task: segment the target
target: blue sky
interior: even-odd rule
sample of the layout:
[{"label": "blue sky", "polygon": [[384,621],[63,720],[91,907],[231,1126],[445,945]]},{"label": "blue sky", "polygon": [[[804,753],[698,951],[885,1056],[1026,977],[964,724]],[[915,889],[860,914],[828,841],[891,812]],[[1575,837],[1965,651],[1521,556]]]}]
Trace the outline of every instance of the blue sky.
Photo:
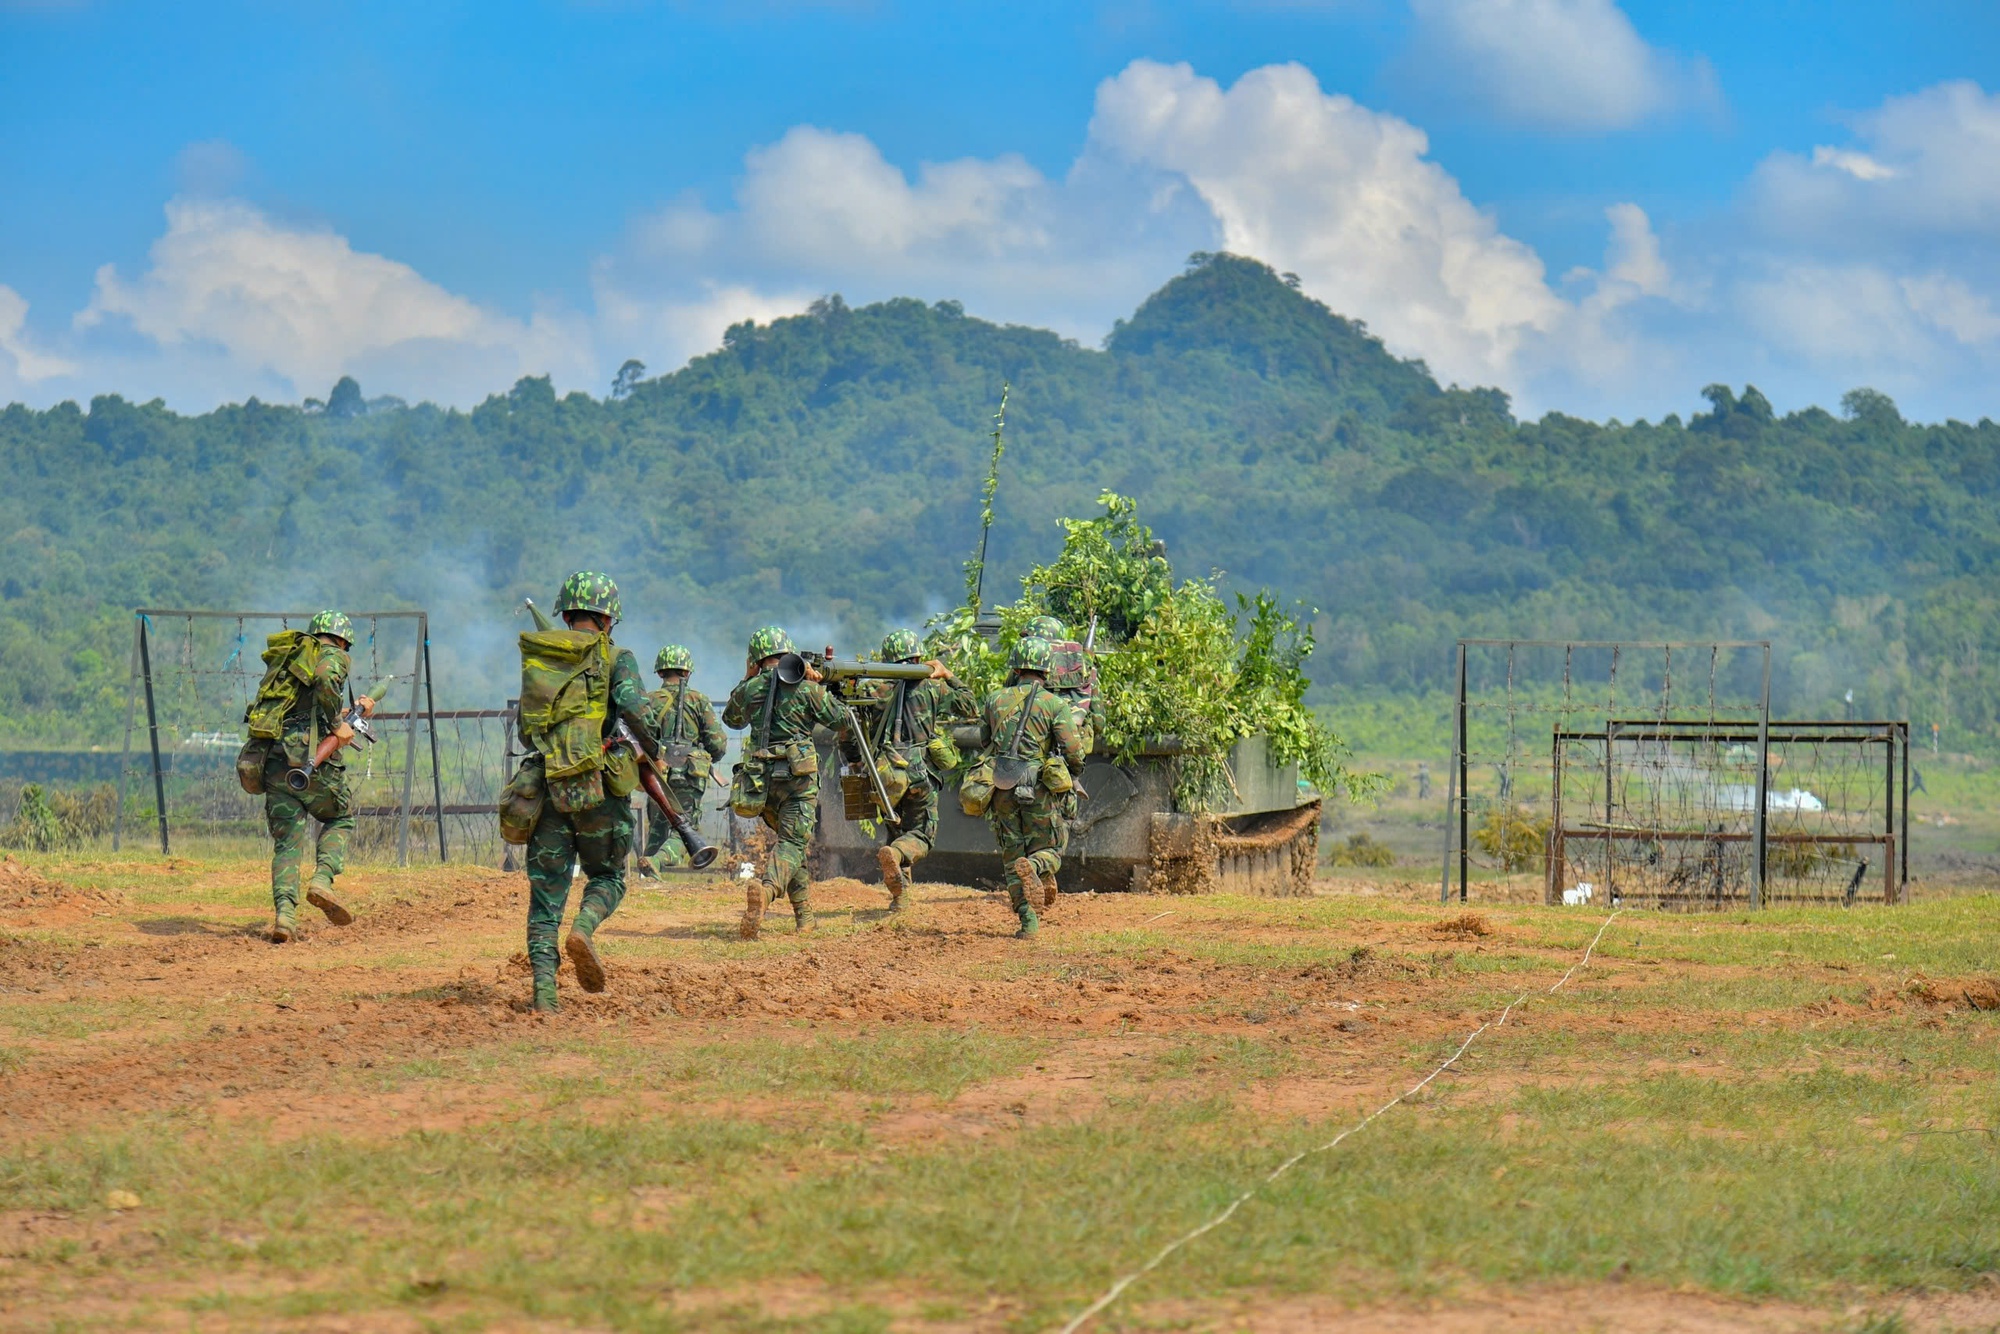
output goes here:
[{"label": "blue sky", "polygon": [[663,371],[714,345],[727,322],[790,313],[817,295],[959,297],[973,314],[1050,326],[1092,343],[1197,248],[1256,253],[1448,380],[1502,384],[1525,410],[1628,417],[1691,410],[1709,380],[1755,381],[1784,409],[1873,384],[1920,418],[1987,415],[2000,390],[2000,17],[1983,4],[1647,4],[1606,0],[1360,0],[975,6],[755,3],[131,5],[0,2],[0,397],[40,404],[112,390],[194,409],[252,394],[293,402],[351,371],[371,391],[466,404],[530,372],[599,392],[626,355]]}]

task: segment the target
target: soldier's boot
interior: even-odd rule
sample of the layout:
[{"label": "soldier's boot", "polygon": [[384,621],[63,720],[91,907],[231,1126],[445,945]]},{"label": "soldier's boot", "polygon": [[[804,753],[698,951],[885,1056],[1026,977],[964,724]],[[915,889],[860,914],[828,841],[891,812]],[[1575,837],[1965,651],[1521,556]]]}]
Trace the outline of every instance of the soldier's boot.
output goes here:
[{"label": "soldier's boot", "polygon": [[814,913],[810,903],[809,892],[800,890],[791,897],[791,904],[794,915],[797,934],[808,934],[818,930]]},{"label": "soldier's boot", "polygon": [[594,933],[601,920],[588,906],[579,910],[565,945],[565,950],[576,972],[579,983],[586,992],[597,993],[604,991],[606,982],[603,964],[594,946]]},{"label": "soldier's boot", "polygon": [[1042,906],[1044,911],[1051,909],[1057,904],[1060,891],[1055,877],[1051,875],[1044,880],[1045,893]]},{"label": "soldier's boot", "polygon": [[556,969],[552,966],[544,970],[539,968],[534,974],[531,1010],[537,1013],[556,1013],[559,1009],[559,996]]},{"label": "soldier's boot", "polygon": [[1031,938],[1038,932],[1039,924],[1033,905],[1043,897],[1044,892],[1041,880],[1031,860],[1027,858],[1019,858],[1012,863],[1011,868],[1018,883],[1009,887],[1010,902],[1020,922],[1016,935],[1017,940]]},{"label": "soldier's boot", "polygon": [[289,902],[280,902],[275,905],[274,914],[274,923],[269,937],[272,943],[277,944],[289,943],[297,937],[296,906]]},{"label": "soldier's boot", "polygon": [[775,888],[760,879],[745,880],[745,910],[739,925],[739,937],[747,942],[759,939],[761,922],[766,905],[775,894]]},{"label": "soldier's boot", "polygon": [[885,887],[889,893],[891,911],[902,910],[905,890],[905,874],[900,855],[893,846],[886,845],[878,849],[878,860]]},{"label": "soldier's boot", "polygon": [[636,873],[640,878],[649,879],[658,879],[658,873],[652,860],[648,857],[643,856],[637,859],[635,866]]},{"label": "soldier's boot", "polygon": [[320,870],[314,874],[309,884],[306,896],[307,902],[321,911],[332,925],[345,926],[354,922],[353,914],[332,896],[332,875]]}]

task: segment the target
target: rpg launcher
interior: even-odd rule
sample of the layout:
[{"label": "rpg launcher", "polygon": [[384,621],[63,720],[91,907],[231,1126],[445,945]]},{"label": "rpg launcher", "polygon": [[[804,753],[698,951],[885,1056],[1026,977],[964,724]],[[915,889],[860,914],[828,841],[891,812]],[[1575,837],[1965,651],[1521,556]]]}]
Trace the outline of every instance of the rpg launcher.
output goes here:
[{"label": "rpg launcher", "polygon": [[[788,653],[781,656],[775,670],[779,682],[793,686],[805,679],[807,663],[823,678],[838,685],[861,680],[921,681],[931,678],[932,670],[928,664],[861,661],[836,658],[830,647],[822,654]],[[861,768],[870,781],[879,811],[890,824],[900,827],[900,819],[889,797],[866,733],[856,715],[844,689],[831,692],[845,713],[849,733],[861,757]]]},{"label": "rpg launcher", "polygon": [[652,762],[644,753],[626,720],[619,718],[614,735],[604,743],[607,750],[617,746],[629,746],[636,757],[641,786],[689,853],[691,867],[698,870],[705,869],[719,857],[720,850],[704,840],[696,827],[691,823],[665,788]]},{"label": "rpg launcher", "polygon": [[[357,703],[349,706],[340,716],[335,726],[319,743],[305,765],[289,770],[286,780],[287,786],[294,793],[305,793],[318,769],[341,749],[349,745],[360,743],[372,744],[377,740],[372,724],[362,706]],[[364,698],[378,702],[395,679],[389,677],[379,682]]]}]

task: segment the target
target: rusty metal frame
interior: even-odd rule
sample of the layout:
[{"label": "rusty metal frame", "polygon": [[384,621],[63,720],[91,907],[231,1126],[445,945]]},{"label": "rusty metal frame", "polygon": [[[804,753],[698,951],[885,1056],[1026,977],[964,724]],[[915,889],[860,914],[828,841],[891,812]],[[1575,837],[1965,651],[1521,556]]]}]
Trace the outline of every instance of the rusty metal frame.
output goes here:
[{"label": "rusty metal frame", "polygon": [[[1756,863],[1750,907],[1763,906],[1766,850],[1771,843],[1791,845],[1880,846],[1884,848],[1883,887],[1885,904],[1908,903],[1910,724],[1905,720],[1769,720],[1766,715],[1752,731],[1747,724],[1695,719],[1611,719],[1602,730],[1554,730],[1552,734],[1552,817],[1545,871],[1545,902],[1558,902],[1569,840],[1602,838],[1606,847],[1605,891],[1608,898],[1615,888],[1612,846],[1617,840],[1696,841],[1715,843],[1754,842]],[[1611,756],[1618,740],[1684,740],[1697,738],[1715,744],[1757,744],[1758,786],[1750,831],[1701,831],[1618,825],[1613,818]],[[1769,747],[1773,744],[1884,745],[1884,829],[1871,834],[1771,833],[1768,827]],[[1603,743],[1608,797],[1603,824],[1567,824],[1561,802],[1565,742]]]}]

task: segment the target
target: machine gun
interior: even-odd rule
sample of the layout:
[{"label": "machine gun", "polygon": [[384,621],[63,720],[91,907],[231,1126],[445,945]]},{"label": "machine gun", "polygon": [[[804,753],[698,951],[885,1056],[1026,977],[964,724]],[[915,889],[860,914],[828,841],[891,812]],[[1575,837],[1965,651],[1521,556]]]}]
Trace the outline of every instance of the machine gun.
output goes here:
[{"label": "machine gun", "polygon": [[830,646],[823,654],[788,653],[781,656],[775,670],[778,683],[794,686],[807,677],[808,663],[818,676],[837,685],[832,694],[845,713],[849,734],[861,756],[861,767],[869,778],[879,812],[891,824],[900,827],[900,819],[885,787],[866,733],[854,711],[848,692],[851,683],[866,680],[920,681],[930,679],[933,671],[928,664],[862,661],[836,658]]},{"label": "machine gun", "polygon": [[[360,703],[354,703],[342,712],[334,728],[322,738],[304,765],[290,770],[286,777],[286,785],[293,793],[305,793],[318,769],[343,747],[358,743],[372,744],[377,740],[367,712]],[[382,680],[363,697],[373,703],[378,701],[395,678],[389,677]]]}]

